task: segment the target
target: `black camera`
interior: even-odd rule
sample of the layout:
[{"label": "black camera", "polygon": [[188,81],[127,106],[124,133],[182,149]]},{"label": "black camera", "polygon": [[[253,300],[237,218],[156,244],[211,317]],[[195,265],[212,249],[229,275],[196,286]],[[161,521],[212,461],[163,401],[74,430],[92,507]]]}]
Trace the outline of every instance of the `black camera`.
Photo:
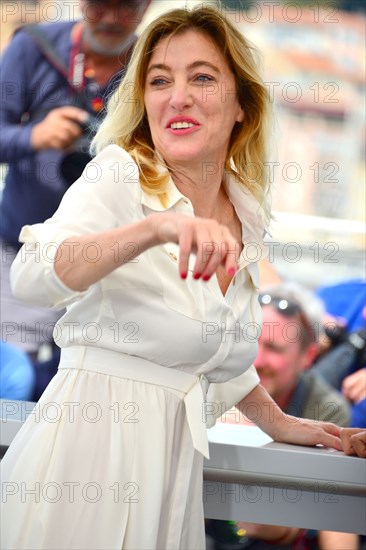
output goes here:
[{"label": "black camera", "polygon": [[366,329],[361,329],[349,333],[345,327],[337,326],[329,328],[325,327],[325,332],[331,342],[331,349],[332,349],[341,345],[346,345],[353,351],[354,359],[354,364],[353,366],[355,370],[366,365]]},{"label": "black camera", "polygon": [[97,118],[90,114],[86,123],[78,123],[84,132],[81,137],[73,143],[71,147],[66,150],[59,167],[61,175],[67,187],[71,186],[81,175],[85,167],[92,158],[89,151],[91,142],[96,132],[98,124]]}]

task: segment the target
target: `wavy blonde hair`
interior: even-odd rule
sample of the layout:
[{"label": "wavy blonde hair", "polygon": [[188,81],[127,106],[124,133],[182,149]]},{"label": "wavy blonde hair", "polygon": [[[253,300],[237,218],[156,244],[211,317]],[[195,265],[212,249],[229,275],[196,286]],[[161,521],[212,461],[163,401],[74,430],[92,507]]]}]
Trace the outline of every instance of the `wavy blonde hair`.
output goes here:
[{"label": "wavy blonde hair", "polygon": [[[225,171],[235,176],[238,181],[249,189],[263,207],[269,221],[269,208],[265,199],[269,188],[269,178],[265,163],[267,155],[267,141],[271,109],[268,91],[258,71],[258,62],[255,49],[225,16],[219,10],[212,7],[197,7],[192,9],[176,9],[163,14],[151,23],[140,36],[133,53],[125,75],[118,87],[108,101],[106,115],[92,143],[92,153],[97,153],[110,143],[118,144],[131,155],[139,167],[141,186],[148,193],[158,195],[163,205],[167,202],[166,188],[170,172],[161,169],[162,161],[155,152],[144,105],[144,96],[146,75],[151,56],[159,41],[164,38],[191,30],[195,30],[205,33],[221,51],[235,78],[238,100],[244,112],[244,121],[234,125],[225,161]],[[249,176],[249,167],[254,166],[258,175],[254,178]]]}]

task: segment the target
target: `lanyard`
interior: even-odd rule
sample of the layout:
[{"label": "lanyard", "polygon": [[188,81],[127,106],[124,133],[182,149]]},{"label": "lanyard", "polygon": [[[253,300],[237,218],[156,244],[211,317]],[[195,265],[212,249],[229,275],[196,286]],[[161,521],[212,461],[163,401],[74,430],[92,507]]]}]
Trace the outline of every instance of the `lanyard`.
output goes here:
[{"label": "lanyard", "polygon": [[[70,54],[68,77],[69,82],[74,93],[86,97],[87,80],[86,77],[86,56],[82,50],[83,32],[83,25],[82,24],[76,24],[74,30]],[[88,102],[91,109],[94,113],[98,113],[104,108],[104,103],[102,95],[99,92],[95,97],[89,98]]]},{"label": "lanyard", "polygon": [[74,30],[74,34],[70,53],[69,70],[69,75],[68,79],[71,84],[73,88],[80,92],[85,90],[86,85],[85,76],[85,55],[82,51],[83,28],[82,24],[77,24]]}]

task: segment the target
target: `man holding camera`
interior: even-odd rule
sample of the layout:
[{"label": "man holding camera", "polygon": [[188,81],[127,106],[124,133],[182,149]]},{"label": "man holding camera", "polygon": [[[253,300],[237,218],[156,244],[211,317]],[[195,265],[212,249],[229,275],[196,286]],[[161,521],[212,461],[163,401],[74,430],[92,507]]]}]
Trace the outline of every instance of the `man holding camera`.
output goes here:
[{"label": "man holding camera", "polygon": [[12,297],[9,282],[9,268],[20,246],[17,238],[23,225],[39,223],[52,216],[68,186],[77,178],[88,160],[88,147],[93,129],[101,120],[105,101],[119,81],[131,54],[136,38],[135,32],[152,0],[80,0],[81,20],[26,26],[18,30],[3,55],[1,73],[2,94],[0,124],[2,140],[0,162],[8,165],[0,207],[1,223],[1,304],[2,340],[10,342],[23,349],[35,360],[40,345],[45,341],[52,341],[52,327],[59,313],[27,306],[18,302]]}]

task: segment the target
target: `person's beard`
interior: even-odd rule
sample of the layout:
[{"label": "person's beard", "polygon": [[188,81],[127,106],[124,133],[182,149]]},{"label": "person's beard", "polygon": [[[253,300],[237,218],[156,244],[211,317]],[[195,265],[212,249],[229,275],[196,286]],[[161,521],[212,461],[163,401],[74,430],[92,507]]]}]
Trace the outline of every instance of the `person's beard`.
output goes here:
[{"label": "person's beard", "polygon": [[96,28],[93,32],[85,25],[84,32],[84,38],[88,48],[94,53],[104,56],[109,57],[117,57],[127,51],[131,47],[137,37],[133,34],[127,37],[123,37],[119,43],[113,47],[107,45],[98,40],[97,35],[98,30],[104,30],[106,33],[110,30],[119,31],[115,28],[111,29],[109,25],[105,25],[101,24],[100,26]]}]

